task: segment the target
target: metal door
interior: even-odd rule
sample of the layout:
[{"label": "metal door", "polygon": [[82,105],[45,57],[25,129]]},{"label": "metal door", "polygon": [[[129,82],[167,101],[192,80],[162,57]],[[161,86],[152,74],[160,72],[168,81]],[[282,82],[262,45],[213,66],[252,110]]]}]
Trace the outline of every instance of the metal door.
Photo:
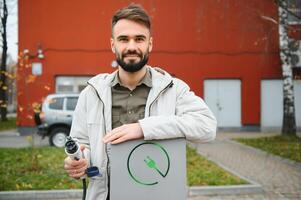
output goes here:
[{"label": "metal door", "polygon": [[[283,80],[263,80],[261,83],[261,126],[263,129],[274,130],[281,129],[282,125],[283,113]],[[295,106],[296,126],[301,128],[301,80],[295,80],[294,83]]]},{"label": "metal door", "polygon": [[204,93],[205,101],[215,115],[217,119],[218,123],[218,127],[241,127],[241,81],[236,79],[227,80],[223,79],[215,79],[213,80],[205,80],[204,84],[205,88],[204,89]]}]

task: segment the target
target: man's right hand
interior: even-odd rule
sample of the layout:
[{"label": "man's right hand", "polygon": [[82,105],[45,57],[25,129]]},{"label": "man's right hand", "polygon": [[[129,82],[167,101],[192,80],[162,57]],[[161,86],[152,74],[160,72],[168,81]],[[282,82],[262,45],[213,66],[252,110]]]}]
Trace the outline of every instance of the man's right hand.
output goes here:
[{"label": "man's right hand", "polygon": [[[73,160],[69,157],[66,157],[64,161],[65,165],[64,166],[65,170],[66,170],[70,177],[78,179],[86,174],[86,172],[85,172],[88,166],[88,164],[87,159],[83,158],[82,158],[79,160]],[[81,150],[83,151],[84,150],[84,146],[81,146]]]}]

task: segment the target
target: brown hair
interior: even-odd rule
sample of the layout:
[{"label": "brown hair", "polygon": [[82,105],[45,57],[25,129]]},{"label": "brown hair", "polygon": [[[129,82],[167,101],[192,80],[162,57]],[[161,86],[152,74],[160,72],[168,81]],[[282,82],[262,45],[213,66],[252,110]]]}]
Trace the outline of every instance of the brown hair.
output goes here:
[{"label": "brown hair", "polygon": [[151,23],[150,18],[146,11],[145,11],[141,5],[132,3],[128,6],[118,10],[114,15],[112,18],[112,24],[111,22],[112,27],[112,31],[113,33],[113,29],[117,22],[122,19],[127,19],[141,24],[148,28],[150,31],[151,29]]}]

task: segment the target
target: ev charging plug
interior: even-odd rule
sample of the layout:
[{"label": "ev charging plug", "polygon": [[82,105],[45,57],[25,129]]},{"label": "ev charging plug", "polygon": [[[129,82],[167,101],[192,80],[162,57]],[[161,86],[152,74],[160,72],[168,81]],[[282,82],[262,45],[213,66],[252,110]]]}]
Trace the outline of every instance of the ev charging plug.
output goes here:
[{"label": "ev charging plug", "polygon": [[[84,156],[80,148],[79,144],[77,140],[72,138],[71,136],[68,136],[65,145],[65,151],[68,156],[73,160],[80,160],[80,158],[84,158]],[[86,179],[85,177],[81,177],[83,185],[83,195],[82,199],[85,200],[86,196],[86,187],[87,189],[86,183]]]}]

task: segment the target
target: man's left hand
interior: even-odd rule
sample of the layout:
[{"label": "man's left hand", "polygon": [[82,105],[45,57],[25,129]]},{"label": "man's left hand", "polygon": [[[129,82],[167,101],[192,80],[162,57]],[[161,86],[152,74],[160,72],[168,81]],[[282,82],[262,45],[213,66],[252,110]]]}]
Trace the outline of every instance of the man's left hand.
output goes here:
[{"label": "man's left hand", "polygon": [[103,139],[103,142],[106,143],[116,144],[124,142],[130,140],[139,139],[144,137],[142,129],[139,123],[133,123],[131,124],[126,124],[116,128],[111,131],[107,133]]}]

